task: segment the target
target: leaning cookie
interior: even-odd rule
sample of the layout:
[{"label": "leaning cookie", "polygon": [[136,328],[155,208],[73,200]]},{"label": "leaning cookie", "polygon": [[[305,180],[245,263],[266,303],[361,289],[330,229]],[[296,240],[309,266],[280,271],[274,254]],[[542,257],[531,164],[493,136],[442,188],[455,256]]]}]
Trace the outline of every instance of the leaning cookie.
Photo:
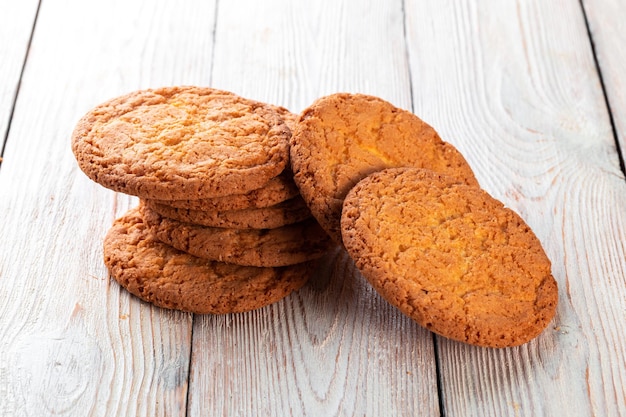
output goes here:
[{"label": "leaning cookie", "polygon": [[80,167],[91,179],[113,190],[149,199],[176,200],[210,198],[243,193],[259,188],[281,172],[288,163],[288,139],[291,134],[283,119],[268,105],[243,98],[229,92],[201,87],[185,86],[137,91],[111,100],[96,107],[80,119],[72,135],[72,149]]},{"label": "leaning cookie", "polygon": [[137,209],[133,209],[116,221],[108,233],[104,241],[104,261],[114,279],[123,287],[141,299],[160,307],[186,311],[201,314],[209,313],[218,314],[241,312],[257,309],[275,302],[301,287],[308,279],[315,267],[315,261],[279,268],[260,268],[235,265],[201,259],[173,248],[160,242],[151,234]]},{"label": "leaning cookie", "polygon": [[274,267],[292,265],[320,258],[331,248],[330,239],[313,218],[297,223],[273,229],[236,229],[209,227],[179,221],[163,217],[147,207],[141,206],[142,215],[154,236],[159,240],[180,250],[205,259],[250,266],[265,267]]},{"label": "leaning cookie", "polygon": [[344,202],[341,225],[345,247],[364,276],[386,300],[427,329],[449,338],[475,345],[494,347],[508,347],[528,342],[544,330],[555,314],[558,296],[556,283],[551,273],[551,264],[537,238],[519,215],[504,206],[481,189],[460,183],[456,179],[425,170],[407,168],[383,170],[364,179],[349,192]]},{"label": "leaning cookie", "polygon": [[164,217],[188,223],[212,227],[240,229],[272,229],[299,222],[311,217],[310,210],[299,195],[291,199],[270,207],[225,211],[209,211],[177,208],[158,203],[153,200],[144,200],[145,205]]},{"label": "leaning cookie", "polygon": [[290,157],[295,181],[313,214],[331,237],[339,243],[341,239],[340,222],[342,202],[349,189],[368,174],[385,168],[405,166],[427,168],[456,178],[470,185],[478,185],[473,172],[461,154],[450,144],[442,141],[435,130],[412,113],[398,108],[380,98],[359,94],[340,93],[320,98],[303,111],[291,137]]}]

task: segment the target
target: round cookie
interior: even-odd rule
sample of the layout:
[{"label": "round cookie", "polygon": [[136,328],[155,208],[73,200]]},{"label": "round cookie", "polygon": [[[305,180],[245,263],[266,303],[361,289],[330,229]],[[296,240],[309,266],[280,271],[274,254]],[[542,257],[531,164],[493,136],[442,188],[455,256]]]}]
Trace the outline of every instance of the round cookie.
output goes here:
[{"label": "round cookie", "polygon": [[253,190],[244,194],[238,194],[212,198],[191,200],[152,200],[156,203],[173,207],[207,211],[219,211],[240,210],[252,208],[263,208],[278,204],[299,195],[299,191],[293,180],[293,175],[290,169],[286,169],[283,173],[273,178],[261,188]]},{"label": "round cookie", "polygon": [[262,267],[273,267],[291,265],[321,258],[330,248],[330,238],[313,218],[294,224],[273,229],[231,229],[201,226],[162,217],[154,211],[144,206],[142,214],[153,235],[162,242],[198,257],[218,261],[243,265]]},{"label": "round cookie", "polygon": [[149,231],[138,210],[133,208],[122,217],[115,221],[104,240],[104,261],[114,279],[130,292],[145,301],[161,307],[192,312],[200,314],[210,313],[217,314],[243,312],[263,307],[279,300],[301,287],[305,283],[315,267],[315,261],[281,268],[260,268],[235,265],[201,259],[175,249],[158,241]]},{"label": "round cookie", "polygon": [[145,205],[162,216],[183,222],[212,227],[240,229],[272,229],[299,222],[311,217],[310,210],[300,196],[296,197],[273,206],[262,208],[226,211],[205,211],[172,207],[149,200],[144,200]]},{"label": "round cookie", "polygon": [[478,184],[471,169],[461,154],[451,145],[442,141],[435,130],[412,113],[398,108],[380,98],[359,94],[338,93],[318,99],[308,108],[303,111],[291,137],[291,162],[295,181],[312,213],[333,239],[341,243],[340,221],[342,202],[349,189],[368,174],[385,168],[406,166],[431,169],[457,178],[470,185]]},{"label": "round cookie", "polygon": [[267,105],[240,97],[228,92],[203,87],[184,86],[137,91],[111,100],[96,107],[80,119],[72,135],[72,149],[80,167],[91,179],[113,190],[149,199],[178,200],[209,198],[247,192],[261,187],[284,169],[288,162],[288,141],[290,131],[280,116]]},{"label": "round cookie", "polygon": [[558,299],[557,286],[551,272],[551,265],[539,241],[521,217],[479,188],[460,183],[455,179],[420,169],[390,169],[375,173],[359,182],[348,194],[344,202],[341,224],[344,244],[362,274],[386,300],[427,329],[449,338],[471,344],[492,347],[505,347],[523,344],[538,335],[548,324],[554,315]]}]

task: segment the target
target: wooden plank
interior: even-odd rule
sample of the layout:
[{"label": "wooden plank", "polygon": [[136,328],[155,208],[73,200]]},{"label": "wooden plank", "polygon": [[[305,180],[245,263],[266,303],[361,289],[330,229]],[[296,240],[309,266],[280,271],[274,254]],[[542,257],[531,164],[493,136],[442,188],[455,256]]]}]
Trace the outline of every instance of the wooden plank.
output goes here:
[{"label": "wooden plank", "polygon": [[495,350],[476,348],[438,338],[444,412],[446,416],[551,416],[626,415],[626,320],[626,184],[620,171],[610,125],[579,2],[575,1],[492,1],[479,5],[466,1],[445,2],[426,0],[407,2],[407,28],[416,113],[422,115],[467,156],[483,187],[521,214],[537,234],[553,263],[553,272],[560,286],[560,301],[556,319],[538,339],[518,348]]},{"label": "wooden plank", "polygon": [[43,2],[23,79],[0,173],[0,213],[1,223],[0,260],[0,415],[185,415],[192,323],[192,315],[154,308],[130,296],[109,278],[102,261],[101,241],[114,218],[136,203],[136,199],[111,192],[90,181],[78,168],[70,149],[70,136],[77,119],[91,107],[111,97],[143,87],[171,84],[208,84],[215,3],[202,1],[187,2],[185,7],[170,1],[110,1],[59,0]]},{"label": "wooden plank", "polygon": [[3,149],[15,96],[17,91],[20,76],[35,18],[37,12],[38,0],[28,0],[16,2],[9,0],[0,0],[0,58],[0,91],[0,155]]},{"label": "wooden plank", "polygon": [[355,0],[324,0],[305,5],[284,0],[277,0],[260,4],[249,0],[244,2],[220,4],[216,39],[213,84],[217,87],[233,90],[253,98],[285,106],[297,113],[321,96],[341,91],[357,92],[376,95],[405,108],[410,107],[411,101],[403,28],[403,15],[401,1],[370,0],[366,6]]},{"label": "wooden plank", "polygon": [[[192,367],[189,410],[191,416],[210,415],[439,415],[432,336],[389,306],[365,282],[342,250],[329,257],[311,282],[303,289],[278,303],[255,312],[221,317],[196,317],[194,321]],[[369,1],[366,8],[357,0],[306,2],[287,1],[259,2],[251,1],[220,2],[217,22],[213,85],[250,97],[282,105],[298,112],[319,96],[338,91],[353,91],[379,95],[407,109],[411,103],[402,21],[402,1]]]},{"label": "wooden plank", "polygon": [[626,152],[626,54],[623,47],[626,42],[626,3],[620,0],[583,0],[584,9],[586,13],[590,32],[594,46],[597,60],[602,76],[614,122],[618,140],[623,157]]}]

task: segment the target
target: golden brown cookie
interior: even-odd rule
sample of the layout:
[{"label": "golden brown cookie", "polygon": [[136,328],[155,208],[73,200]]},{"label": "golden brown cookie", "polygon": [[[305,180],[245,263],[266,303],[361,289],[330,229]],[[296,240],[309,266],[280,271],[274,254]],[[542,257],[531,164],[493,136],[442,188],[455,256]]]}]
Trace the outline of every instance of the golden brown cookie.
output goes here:
[{"label": "golden brown cookie", "polygon": [[113,190],[145,198],[167,200],[181,200],[207,198],[244,193],[261,187],[284,170],[288,162],[288,140],[290,132],[282,118],[267,105],[240,97],[228,92],[207,88],[188,86],[141,90],[111,100],[94,108],[79,121],[72,135],[72,149],[80,167],[91,179]]},{"label": "golden brown cookie", "polygon": [[150,232],[137,209],[133,209],[116,221],[108,233],[104,241],[104,261],[114,279],[130,292],[145,301],[161,307],[186,311],[202,314],[207,313],[221,314],[247,311],[259,308],[280,300],[304,284],[316,266],[314,261],[281,268],[259,268],[229,264],[205,260],[175,249],[158,241]]},{"label": "golden brown cookie", "polygon": [[311,217],[310,211],[300,196],[291,199],[270,207],[227,211],[205,211],[172,207],[149,200],[144,201],[145,205],[162,216],[183,222],[212,227],[240,229],[272,229],[299,222]]},{"label": "golden brown cookie", "polygon": [[345,247],[364,276],[384,298],[418,323],[432,331],[449,338],[475,345],[494,347],[514,346],[527,342],[539,334],[554,316],[558,297],[556,282],[551,274],[551,265],[539,241],[521,217],[479,188],[460,183],[455,179],[421,169],[406,168],[383,170],[365,178],[348,193],[344,203],[341,223]]},{"label": "golden brown cookie", "polygon": [[212,198],[188,200],[155,200],[153,202],[173,207],[206,211],[221,211],[240,210],[252,208],[263,208],[278,204],[289,199],[296,197],[299,193],[298,189],[293,180],[293,175],[290,169],[287,169],[278,176],[273,178],[261,188],[253,190],[244,194],[238,194]]},{"label": "golden brown cookie", "polygon": [[442,141],[435,130],[412,113],[398,108],[381,99],[367,95],[339,93],[320,98],[302,112],[291,139],[291,162],[295,181],[313,214],[333,239],[341,242],[340,222],[342,202],[349,189],[368,174],[385,168],[406,166],[426,168],[455,177],[470,185],[478,185],[473,173],[461,154],[451,145]]},{"label": "golden brown cookie", "polygon": [[180,250],[202,258],[241,265],[268,267],[287,266],[321,258],[331,246],[330,238],[313,218],[294,224],[273,229],[231,229],[202,226],[166,218],[144,206],[142,214],[153,235],[159,240]]},{"label": "golden brown cookie", "polygon": [[282,118],[289,129],[292,130],[294,129],[298,119],[299,115],[292,112],[286,108],[281,106],[271,105],[269,106]]}]

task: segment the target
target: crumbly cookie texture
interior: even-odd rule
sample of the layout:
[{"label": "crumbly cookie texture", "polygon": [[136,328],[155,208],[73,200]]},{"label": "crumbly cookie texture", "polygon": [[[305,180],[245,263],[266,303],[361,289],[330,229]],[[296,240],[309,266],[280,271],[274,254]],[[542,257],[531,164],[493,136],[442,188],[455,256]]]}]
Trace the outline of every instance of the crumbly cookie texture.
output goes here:
[{"label": "crumbly cookie texture", "polygon": [[514,346],[527,342],[539,334],[554,316],[558,297],[556,282],[551,274],[551,264],[537,238],[521,217],[479,188],[460,183],[457,179],[421,169],[404,168],[384,170],[365,178],[348,193],[344,203],[341,224],[345,247],[366,279],[392,304],[427,329],[449,338],[475,345],[494,347]]},{"label": "crumbly cookie texture", "polygon": [[272,110],[274,110],[283,120],[289,129],[292,130],[294,129],[298,119],[299,115],[292,112],[285,107],[273,105],[269,104]]},{"label": "crumbly cookie texture", "polygon": [[341,243],[340,221],[342,202],[348,191],[361,179],[371,173],[385,168],[406,166],[430,169],[456,178],[470,185],[478,185],[473,172],[461,154],[450,144],[442,141],[435,130],[412,113],[398,108],[379,98],[361,94],[340,93],[320,98],[302,112],[291,137],[291,162],[295,181],[313,214],[333,239]]},{"label": "crumbly cookie texture", "polygon": [[181,310],[201,314],[209,313],[218,314],[241,312],[257,309],[275,302],[301,287],[306,282],[316,266],[314,261],[278,268],[261,268],[229,264],[205,260],[175,249],[158,241],[150,232],[139,211],[136,207],[114,222],[104,241],[104,261],[114,279],[130,292],[143,300],[160,307]]},{"label": "crumbly cookie texture", "polygon": [[243,194],[236,194],[213,198],[188,200],[155,200],[154,203],[180,208],[195,210],[210,211],[220,211],[241,210],[255,208],[263,208],[275,205],[295,197],[299,195],[299,191],[293,180],[293,175],[290,169],[286,169],[283,173],[271,179],[262,187]]},{"label": "crumbly cookie texture", "polygon": [[288,140],[291,134],[283,119],[268,105],[243,98],[228,92],[203,87],[181,86],[137,91],[111,100],[94,108],[79,121],[72,135],[72,149],[80,167],[91,179],[110,189],[144,198],[166,200],[182,200],[218,197],[233,194],[241,194],[261,187],[285,168],[288,163]]},{"label": "crumbly cookie texture", "polygon": [[320,258],[331,248],[331,240],[315,220],[310,218],[302,222],[273,229],[238,229],[207,227],[166,218],[142,205],[142,214],[153,235],[159,240],[180,250],[202,258],[241,265],[264,267],[272,267],[292,265]]},{"label": "crumbly cookie texture", "polygon": [[261,208],[226,211],[208,211],[178,208],[157,203],[152,200],[144,200],[145,205],[162,216],[183,222],[206,226],[239,229],[272,229],[299,222],[311,217],[311,213],[301,196],[296,197],[273,206]]}]

